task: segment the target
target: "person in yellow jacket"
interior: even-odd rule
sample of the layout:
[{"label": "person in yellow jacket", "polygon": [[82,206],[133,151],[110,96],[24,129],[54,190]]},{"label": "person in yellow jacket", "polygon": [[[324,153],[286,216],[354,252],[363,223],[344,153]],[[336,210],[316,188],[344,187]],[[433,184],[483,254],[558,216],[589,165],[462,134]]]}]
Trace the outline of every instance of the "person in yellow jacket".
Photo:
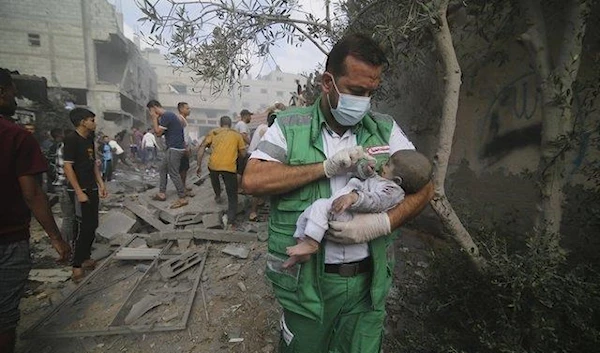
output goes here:
[{"label": "person in yellow jacket", "polygon": [[240,133],[231,128],[231,118],[227,116],[220,117],[220,128],[214,129],[209,132],[199,147],[197,157],[197,176],[201,174],[202,161],[206,148],[211,146],[212,150],[208,163],[208,168],[212,187],[215,193],[215,201],[221,204],[221,194],[220,177],[224,181],[228,202],[227,218],[223,218],[225,226],[234,226],[237,212],[238,195],[237,192],[238,188],[237,175],[237,162],[238,156],[245,154],[246,149],[246,145]]},{"label": "person in yellow jacket", "polygon": [[370,98],[379,86],[387,60],[379,45],[367,36],[356,34],[344,37],[336,43],[329,54],[321,82],[322,94],[312,106],[290,109],[278,114],[274,124],[267,131],[247,165],[242,183],[245,191],[253,195],[271,195],[271,209],[269,219],[269,237],[266,275],[272,283],[275,294],[282,307],[280,352],[342,352],[379,353],[381,348],[385,315],[385,299],[391,285],[394,263],[392,245],[398,227],[423,209],[434,194],[431,182],[386,212],[356,215],[350,222],[330,222],[329,227],[336,241],[324,239],[318,252],[307,262],[286,268],[286,248],[295,245],[296,241],[293,237],[298,216],[316,199],[327,198],[347,184],[359,161],[374,156],[377,169],[396,151],[415,148],[391,117],[370,111]]}]

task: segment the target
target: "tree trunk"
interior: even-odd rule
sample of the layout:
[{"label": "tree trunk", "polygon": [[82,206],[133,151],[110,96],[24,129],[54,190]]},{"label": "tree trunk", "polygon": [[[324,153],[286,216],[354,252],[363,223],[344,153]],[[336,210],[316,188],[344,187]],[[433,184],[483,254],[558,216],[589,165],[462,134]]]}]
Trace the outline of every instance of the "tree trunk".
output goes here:
[{"label": "tree trunk", "polygon": [[456,56],[446,15],[449,0],[442,0],[437,3],[438,14],[437,21],[438,28],[434,29],[433,34],[436,47],[443,65],[445,86],[442,116],[439,134],[439,146],[434,159],[434,174],[435,194],[431,205],[452,237],[470,257],[479,270],[483,264],[483,259],[480,255],[479,250],[470,235],[461,222],[446,196],[445,191],[445,181],[455,130],[461,82],[461,70]]},{"label": "tree trunk", "polygon": [[[547,36],[543,14],[539,0],[527,0],[522,3],[526,22],[531,25],[520,38],[526,43],[535,66],[538,84],[543,99],[542,112],[542,130],[540,162],[538,168],[538,173],[540,180],[540,198],[535,225],[536,234],[549,236],[560,235],[560,229],[562,214],[563,189],[566,169],[565,150],[565,145],[560,143],[560,139],[568,137],[575,125],[572,118],[573,86],[579,70],[583,39],[585,34],[587,17],[589,13],[589,1],[572,0],[568,5],[568,10],[565,16],[566,24],[562,40],[556,58],[552,61],[548,48],[549,41]],[[560,236],[553,236],[556,242],[560,241]]]}]

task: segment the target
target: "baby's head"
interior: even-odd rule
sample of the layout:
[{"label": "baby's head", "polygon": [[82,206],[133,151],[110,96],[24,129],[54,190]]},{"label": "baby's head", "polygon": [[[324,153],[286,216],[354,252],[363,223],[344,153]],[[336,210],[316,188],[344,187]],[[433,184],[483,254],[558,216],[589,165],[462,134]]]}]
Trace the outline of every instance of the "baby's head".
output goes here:
[{"label": "baby's head", "polygon": [[414,150],[400,150],[393,154],[382,168],[380,174],[384,178],[394,181],[403,188],[406,194],[411,194],[415,193],[425,186],[431,180],[432,172],[432,165],[426,157],[420,153]]}]

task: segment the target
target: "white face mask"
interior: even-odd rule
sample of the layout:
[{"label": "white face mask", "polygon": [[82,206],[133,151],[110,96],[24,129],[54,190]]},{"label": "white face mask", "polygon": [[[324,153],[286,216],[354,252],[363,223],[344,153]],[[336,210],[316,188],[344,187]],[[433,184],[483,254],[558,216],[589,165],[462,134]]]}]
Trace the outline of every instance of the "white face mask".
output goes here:
[{"label": "white face mask", "polygon": [[339,92],[332,75],[332,78],[334,86],[339,96],[337,108],[333,109],[328,94],[327,97],[331,112],[336,121],[343,126],[354,126],[359,122],[370,109],[370,97],[356,96]]}]

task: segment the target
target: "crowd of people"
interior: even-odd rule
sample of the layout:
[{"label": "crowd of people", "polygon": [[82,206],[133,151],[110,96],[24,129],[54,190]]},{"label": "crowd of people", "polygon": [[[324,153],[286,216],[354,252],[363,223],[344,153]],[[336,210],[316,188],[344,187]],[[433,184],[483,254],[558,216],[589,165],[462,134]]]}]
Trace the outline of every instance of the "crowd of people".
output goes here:
[{"label": "crowd of people", "polygon": [[[432,197],[431,163],[419,153],[392,117],[372,112],[370,98],[380,84],[387,61],[383,50],[368,36],[353,34],[342,38],[333,46],[320,79],[321,94],[311,106],[286,108],[279,103],[270,109],[266,124],[261,124],[252,134],[248,126],[253,114],[245,108],[240,113],[240,120],[235,122],[227,115],[219,119],[219,127],[210,131],[196,149],[197,174],[201,174],[205,153],[210,150],[207,165],[215,202],[222,203],[222,181],[227,197],[227,212],[222,219],[228,229],[235,229],[238,216],[238,192],[254,196],[248,218],[256,221],[258,206],[270,197],[269,233],[266,275],[283,310],[279,352],[381,352],[386,297],[391,285],[394,262],[392,246],[400,226],[422,210]],[[18,305],[31,265],[29,253],[29,221],[32,213],[47,233],[61,260],[72,263],[74,280],[79,280],[96,265],[89,256],[98,220],[99,199],[107,196],[106,182],[110,180],[117,162],[129,165],[122,147],[123,136],[101,136],[95,141],[95,114],[86,108],[75,108],[69,114],[74,130],[52,131],[47,157],[55,161],[47,179],[59,196],[64,219],[62,229],[58,229],[38,177],[49,170],[39,145],[29,132],[8,119],[16,112],[15,89],[9,71],[1,69],[0,75],[0,162],[6,167],[0,170],[0,192],[15,202],[0,203],[0,351],[11,351],[15,340],[15,329],[19,318]],[[191,109],[187,102],[178,103],[177,112],[168,111],[155,99],[147,104],[153,127],[145,131],[132,129],[129,147],[131,158],[147,163],[157,161],[158,138],[164,137],[164,155],[159,165],[160,180],[154,200],[167,201],[167,181],[171,180],[178,194],[169,207],[184,207],[194,195],[186,183],[194,148],[186,132]]]}]

